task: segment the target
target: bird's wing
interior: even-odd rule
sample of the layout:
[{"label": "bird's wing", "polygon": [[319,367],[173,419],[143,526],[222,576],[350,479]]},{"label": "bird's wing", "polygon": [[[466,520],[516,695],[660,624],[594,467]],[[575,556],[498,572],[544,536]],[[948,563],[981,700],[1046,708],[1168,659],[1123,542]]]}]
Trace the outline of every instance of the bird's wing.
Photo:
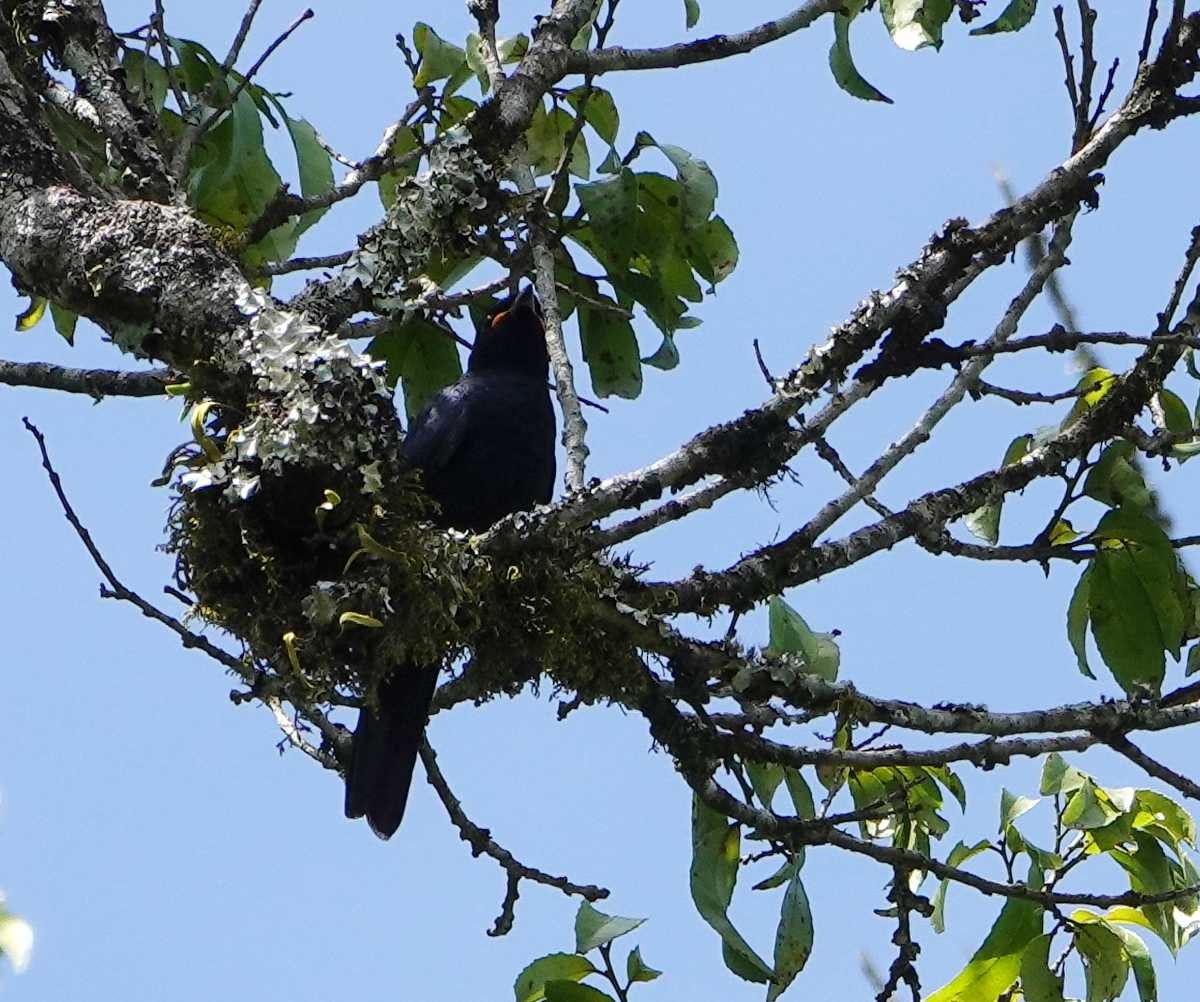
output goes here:
[{"label": "bird's wing", "polygon": [[464,380],[440,390],[412,421],[404,445],[404,459],[409,466],[420,469],[434,469],[446,466],[461,445],[469,420],[472,395]]}]

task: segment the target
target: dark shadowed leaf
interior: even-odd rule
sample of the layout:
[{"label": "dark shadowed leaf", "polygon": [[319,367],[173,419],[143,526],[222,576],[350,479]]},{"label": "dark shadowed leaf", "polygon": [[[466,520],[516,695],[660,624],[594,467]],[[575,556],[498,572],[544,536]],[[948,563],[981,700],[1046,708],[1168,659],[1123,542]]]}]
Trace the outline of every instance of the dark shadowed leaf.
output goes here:
[{"label": "dark shadowed leaf", "polygon": [[619,113],[615,102],[610,92],[598,87],[592,87],[590,93],[585,85],[569,91],[565,97],[578,114],[582,108],[585,122],[611,147],[615,143],[619,128]]},{"label": "dark shadowed leaf", "polygon": [[776,936],[774,952],[775,979],[768,988],[767,997],[768,1002],[774,1002],[786,989],[805,966],[813,948],[814,928],[810,905],[798,871],[791,879],[784,894]]},{"label": "dark shadowed leaf", "polygon": [[567,980],[547,981],[545,988],[545,996],[546,1002],[614,1002],[610,995],[592,986]]},{"label": "dark shadowed leaf", "polygon": [[1051,971],[1049,964],[1049,951],[1054,933],[1046,933],[1032,940],[1023,952],[1019,969],[1022,989],[1025,1002],[1063,1002],[1063,978]]},{"label": "dark shadowed leaf", "polygon": [[849,45],[849,29],[851,18],[839,13],[835,17],[835,40],[830,50],[829,59],[830,68],[837,85],[851,95],[865,100],[878,101],[891,104],[892,100],[863,78],[854,64]]},{"label": "dark shadowed leaf", "polygon": [[1087,996],[1087,1002],[1111,1002],[1119,996],[1128,978],[1129,964],[1119,936],[1106,925],[1096,923],[1082,926],[1076,930],[1075,943],[1084,965]]},{"label": "dark shadowed leaf", "polygon": [[1037,0],[1012,0],[995,20],[987,25],[974,29],[970,33],[974,35],[987,35],[996,33],[1017,31],[1027,25],[1031,20],[1036,12]]},{"label": "dark shadowed leaf", "polygon": [[614,395],[629,399],[637,398],[642,388],[642,374],[637,341],[630,321],[616,313],[586,305],[581,302],[578,309],[583,355],[589,367],[593,391],[601,398]]},{"label": "dark shadowed leaf", "polygon": [[418,414],[433,393],[455,381],[462,373],[461,362],[456,343],[449,335],[427,320],[417,318],[398,325],[378,336],[368,345],[367,354],[387,363],[387,384],[394,387],[398,381],[403,389],[406,412],[410,420]]}]

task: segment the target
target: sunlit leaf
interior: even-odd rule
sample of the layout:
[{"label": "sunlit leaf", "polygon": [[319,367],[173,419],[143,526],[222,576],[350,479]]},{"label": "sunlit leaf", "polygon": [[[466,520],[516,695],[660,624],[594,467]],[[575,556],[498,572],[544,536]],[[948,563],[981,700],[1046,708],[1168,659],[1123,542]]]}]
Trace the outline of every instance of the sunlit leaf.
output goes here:
[{"label": "sunlit leaf", "polygon": [[1030,942],[1041,934],[1043,917],[1041,907],[1035,902],[1012,898],[1006,902],[998,918],[979,949],[959,975],[941,989],[926,997],[927,1002],[993,1002],[1017,980],[1023,955]]},{"label": "sunlit leaf", "polygon": [[582,901],[578,910],[575,921],[576,953],[583,954],[607,944],[635,929],[643,923],[646,919],[608,915],[596,909],[588,901]]},{"label": "sunlit leaf", "polygon": [[530,964],[519,974],[514,985],[515,1002],[538,1002],[545,997],[545,986],[547,982],[563,980],[578,981],[597,970],[587,958],[577,954],[557,953],[541,957]]},{"label": "sunlit leaf", "polygon": [[926,46],[941,47],[943,27],[955,10],[954,0],[881,0],[881,12],[886,26],[897,46],[908,51],[914,51]]}]

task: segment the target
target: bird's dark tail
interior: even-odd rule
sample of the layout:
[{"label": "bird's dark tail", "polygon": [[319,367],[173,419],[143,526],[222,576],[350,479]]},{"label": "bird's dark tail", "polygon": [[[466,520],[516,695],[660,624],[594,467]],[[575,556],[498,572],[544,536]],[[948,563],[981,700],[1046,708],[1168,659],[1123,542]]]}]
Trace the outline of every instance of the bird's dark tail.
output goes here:
[{"label": "bird's dark tail", "polygon": [[402,665],[390,674],[380,686],[377,711],[366,707],[361,710],[352,745],[352,757],[346,780],[345,813],[348,818],[366,817],[374,833],[384,839],[391,838],[402,820],[437,678],[437,667]]}]

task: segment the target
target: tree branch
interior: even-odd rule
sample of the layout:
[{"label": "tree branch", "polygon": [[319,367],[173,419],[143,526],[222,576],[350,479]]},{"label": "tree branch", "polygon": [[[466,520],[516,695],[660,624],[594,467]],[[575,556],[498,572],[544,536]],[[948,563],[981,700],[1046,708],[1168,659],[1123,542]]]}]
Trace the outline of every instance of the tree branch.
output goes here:
[{"label": "tree branch", "polygon": [[598,886],[577,884],[564,877],[555,876],[520,862],[506,849],[494,841],[489,831],[475,824],[466,814],[438,766],[436,753],[427,740],[422,740],[420,754],[427,778],[442,802],[452,823],[458,830],[462,839],[470,846],[473,856],[486,855],[495,860],[505,872],[507,877],[506,893],[500,912],[488,934],[492,936],[501,936],[510,931],[513,925],[515,904],[519,894],[519,882],[525,880],[556,888],[568,896],[578,896],[589,902],[601,900],[610,895],[608,890]]},{"label": "tree branch", "polygon": [[98,400],[106,396],[147,397],[163,395],[170,378],[169,370],[163,369],[135,372],[127,372],[111,370],[71,368],[43,362],[20,362],[0,360],[0,384],[55,390],[88,395]]},{"label": "tree branch", "polygon": [[841,12],[845,0],[809,0],[785,16],[733,35],[716,35],[708,38],[656,48],[630,49],[614,46],[591,51],[573,52],[567,60],[567,72],[597,75],[617,71],[675,68],[698,63],[718,60],[749,52],[808,27],[824,14]]}]

